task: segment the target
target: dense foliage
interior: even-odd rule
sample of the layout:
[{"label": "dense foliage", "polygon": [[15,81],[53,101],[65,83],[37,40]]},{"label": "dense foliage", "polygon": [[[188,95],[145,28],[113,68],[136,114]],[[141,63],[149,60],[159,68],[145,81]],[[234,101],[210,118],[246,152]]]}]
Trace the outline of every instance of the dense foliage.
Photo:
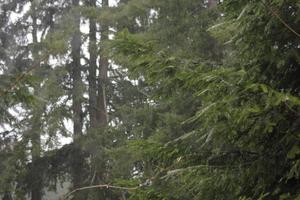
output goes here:
[{"label": "dense foliage", "polygon": [[[52,190],[60,196],[76,189],[80,189],[65,198],[81,199],[184,200],[233,200],[253,200],[260,199],[289,200],[300,199],[300,63],[299,51],[300,47],[300,6],[297,0],[209,1],[189,0],[120,0],[116,6],[109,6],[108,0],[70,1],[20,1],[12,0],[1,3],[0,40],[0,126],[0,196],[4,199],[23,199],[27,197],[36,200],[51,198],[48,193]],[[60,144],[63,137],[73,137],[71,144]],[[64,185],[62,194],[57,191]]]}]

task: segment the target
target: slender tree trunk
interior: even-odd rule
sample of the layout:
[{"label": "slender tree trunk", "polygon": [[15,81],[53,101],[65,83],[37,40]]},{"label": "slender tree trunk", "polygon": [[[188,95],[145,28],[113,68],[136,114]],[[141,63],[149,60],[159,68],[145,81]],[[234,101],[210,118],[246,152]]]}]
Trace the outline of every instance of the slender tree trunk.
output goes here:
[{"label": "slender tree trunk", "polygon": [[[90,124],[89,128],[92,133],[100,130],[107,125],[106,107],[105,92],[105,85],[107,70],[107,64],[102,63],[102,60],[99,61],[99,69],[97,64],[97,60],[99,56],[99,48],[97,42],[97,23],[94,17],[89,17],[89,56],[90,54],[89,63],[89,74],[88,78],[89,84],[89,104]],[[91,164],[92,170],[91,168],[92,173],[95,173],[96,178],[92,178],[91,183],[95,182],[98,184],[104,183],[104,178],[103,174],[106,172],[105,165],[105,158],[99,162],[99,160],[95,161],[95,158],[93,153],[90,154],[92,162]],[[92,200],[94,198],[101,199],[105,200],[107,195],[105,190],[98,190],[98,191],[89,192],[89,196]],[[88,6],[96,8],[97,7],[96,0],[88,0]],[[102,32],[101,33],[101,39],[103,39]],[[97,69],[99,74],[97,78]]]},{"label": "slender tree trunk", "polygon": [[[32,186],[31,195],[31,200],[41,200],[42,198],[42,189],[43,189],[41,169],[39,168],[38,161],[40,159],[41,153],[41,138],[40,138],[42,123],[41,125],[40,115],[42,111],[38,105],[38,108],[33,108],[32,126],[31,133],[31,143],[32,147],[31,151],[32,159],[32,174],[34,174]],[[38,30],[37,23],[37,16],[36,12],[37,8],[36,9],[37,4],[36,1],[33,1],[31,7],[32,13],[31,18],[32,16],[32,28],[33,48],[32,52],[33,60],[33,65],[38,66],[40,65],[39,58],[39,50],[38,50],[36,45],[38,44],[37,34]],[[36,94],[38,89],[38,85],[34,89]]]},{"label": "slender tree trunk", "polygon": [[[103,49],[100,49],[99,73],[98,84],[98,97],[97,101],[98,109],[97,116],[99,123],[100,126],[102,127],[106,126],[108,122],[108,118],[106,100],[106,92],[107,74],[109,62],[107,57],[105,55]],[[109,29],[108,25],[104,22],[102,22],[101,27],[101,32],[100,30],[101,36],[101,46],[103,46],[103,43],[108,40],[108,33]],[[109,5],[108,0],[102,0],[102,7],[108,7]]]},{"label": "slender tree trunk", "polygon": [[41,128],[40,117],[38,117],[38,113],[42,113],[40,112],[35,110],[33,114],[34,114],[33,121],[31,142],[32,144],[32,166],[31,170],[32,170],[31,174],[33,175],[32,180],[31,200],[41,200],[42,198],[43,181],[42,176],[42,169],[39,164],[39,160],[41,155],[41,141],[40,136]]},{"label": "slender tree trunk", "polygon": [[[89,106],[90,124],[90,128],[93,132],[97,127],[98,125],[97,114],[97,109],[98,111],[97,104],[97,79],[96,75],[97,71],[97,63],[98,51],[96,35],[97,35],[97,28],[95,20],[92,16],[89,20],[89,53],[90,57],[89,62],[89,74],[88,78],[89,84]],[[96,0],[90,0],[90,6],[95,7],[96,7]]]},{"label": "slender tree trunk", "polygon": [[[71,43],[72,53],[71,51],[72,63],[72,76],[73,82],[72,97],[73,103],[72,107],[73,113],[73,120],[74,124],[73,128],[74,140],[75,140],[82,135],[83,122],[82,103],[83,99],[82,94],[82,87],[81,70],[80,57],[81,43],[80,22],[80,14],[78,13],[74,13],[74,18],[75,28]],[[73,6],[75,7],[79,6],[79,0],[73,0]]]},{"label": "slender tree trunk", "polygon": [[[102,21],[100,25],[101,31],[100,29],[101,42],[100,40],[101,46],[100,52],[99,67],[98,89],[98,106],[99,110],[98,113],[98,117],[99,123],[101,127],[106,127],[108,124],[108,118],[106,92],[108,80],[108,72],[109,62],[108,58],[105,53],[103,47],[105,42],[108,41],[109,37],[109,27],[106,21]],[[104,191],[104,200],[111,200],[112,198],[112,194],[108,191]],[[108,177],[107,172],[105,167],[106,165],[104,160],[103,167],[102,175],[104,180]],[[102,0],[102,8],[110,7],[109,6],[109,0]]]},{"label": "slender tree trunk", "polygon": [[[79,140],[82,135],[83,121],[83,112],[82,108],[83,98],[83,86],[81,72],[81,65],[80,61],[81,57],[81,43],[80,20],[80,13],[76,12],[73,12],[73,18],[75,26],[74,27],[74,31],[71,42],[71,55],[72,61],[71,66],[72,88],[72,99],[73,103],[72,107],[73,115],[73,135],[74,145],[72,161],[72,177],[73,189],[81,188],[84,184],[85,175],[84,174],[84,159],[82,151],[79,144]],[[74,195],[74,200],[85,200],[85,194],[81,192]],[[73,7],[79,7],[79,0],[72,0]]]}]

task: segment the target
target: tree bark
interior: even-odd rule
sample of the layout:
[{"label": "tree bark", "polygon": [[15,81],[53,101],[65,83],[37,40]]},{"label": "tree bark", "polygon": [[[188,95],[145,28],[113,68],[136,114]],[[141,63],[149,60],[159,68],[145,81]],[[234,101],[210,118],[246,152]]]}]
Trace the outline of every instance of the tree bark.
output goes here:
[{"label": "tree bark", "polygon": [[[98,108],[97,107],[97,79],[96,75],[97,71],[97,59],[98,55],[97,38],[96,39],[97,32],[97,28],[95,20],[92,16],[89,20],[89,53],[90,57],[89,62],[89,77],[88,75],[89,81],[89,106],[90,124],[90,128],[91,130],[95,130],[98,126],[97,113]],[[96,7],[96,0],[90,0],[90,6],[95,7]]]},{"label": "tree bark", "polygon": [[[83,119],[82,102],[83,100],[82,91],[81,66],[80,59],[81,43],[80,22],[80,14],[75,12],[74,14],[74,18],[75,28],[71,43],[71,47],[72,51],[71,53],[72,61],[71,65],[72,69],[72,82],[73,86],[72,93],[73,106],[72,104],[73,116],[73,121],[74,125],[73,128],[74,140],[75,140],[82,135]],[[73,0],[72,2],[74,7],[80,6],[79,5],[79,0]]]},{"label": "tree bark", "polygon": [[[32,112],[33,112],[32,120],[31,121],[32,125],[31,130],[31,141],[32,149],[31,147],[32,164],[31,173],[35,175],[34,176],[32,181],[31,196],[31,200],[41,200],[42,198],[43,181],[42,178],[41,170],[38,165],[38,160],[40,159],[41,153],[41,137],[40,139],[41,130],[42,126],[40,116],[42,112],[41,108],[40,107],[36,108],[34,107]],[[33,47],[32,51],[33,61],[33,65],[36,66],[40,66],[39,57],[39,50],[38,50],[36,45],[38,44],[37,34],[38,30],[37,19],[37,12],[36,14],[37,9],[36,6],[37,6],[35,1],[33,1],[31,6],[32,14],[31,13],[32,21],[32,36],[33,42],[32,40]],[[34,89],[35,94],[38,91],[39,87],[37,85]]]},{"label": "tree bark", "polygon": [[[76,12],[73,12],[74,32],[72,36],[71,43],[71,56],[72,60],[71,67],[72,89],[72,97],[73,105],[72,103],[73,123],[73,138],[74,146],[72,158],[72,162],[71,171],[73,188],[75,189],[80,187],[84,185],[84,157],[81,149],[79,144],[79,140],[83,133],[82,131],[83,125],[83,112],[82,108],[83,98],[83,86],[81,72],[81,65],[80,61],[81,57],[81,46],[82,40],[81,42],[80,21],[80,13]],[[84,193],[79,193],[74,196],[74,200],[81,200],[86,199]],[[72,4],[73,8],[79,7],[79,0],[72,0]]]},{"label": "tree bark", "polygon": [[[97,22],[93,16],[89,18],[89,56],[90,54],[89,62],[89,74],[88,78],[89,84],[89,109],[90,121],[89,132],[101,131],[107,124],[107,119],[106,96],[105,92],[107,77],[107,73],[108,59],[104,56],[102,48],[99,56],[99,49],[97,41]],[[95,180],[98,183],[105,183],[103,174],[105,173],[105,159],[96,162],[94,158],[94,154],[92,152],[90,155],[92,159],[92,167],[91,171],[98,171],[95,176],[98,178],[93,179],[91,185]],[[103,190],[91,192],[88,194],[92,197],[96,197],[103,200],[107,199],[107,191]],[[101,39],[100,41],[102,45],[107,38],[107,29],[105,25],[101,21],[101,29],[100,33]],[[90,7],[97,8],[96,0],[89,0],[88,3]],[[104,2],[101,2],[108,6],[108,1]],[[99,63],[96,62],[99,57]],[[96,76],[98,71],[98,77]]]},{"label": "tree bark", "polygon": [[[103,49],[100,49],[99,71],[98,84],[98,94],[97,105],[98,109],[97,116],[99,123],[100,126],[103,127],[107,125],[108,121],[108,117],[106,99],[106,93],[107,75],[109,63],[108,59],[103,50]],[[103,48],[103,46],[104,42],[108,40],[108,34],[109,28],[106,22],[102,22],[101,25],[101,32],[100,30],[101,36],[101,47]],[[102,7],[108,7],[109,5],[108,0],[102,0]]]}]

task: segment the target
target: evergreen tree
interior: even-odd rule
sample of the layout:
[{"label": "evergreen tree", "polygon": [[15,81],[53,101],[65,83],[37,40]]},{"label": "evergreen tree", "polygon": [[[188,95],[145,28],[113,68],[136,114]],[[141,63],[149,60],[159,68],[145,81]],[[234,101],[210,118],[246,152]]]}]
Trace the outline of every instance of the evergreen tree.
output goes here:
[{"label": "evergreen tree", "polygon": [[[299,6],[296,0],[281,1],[189,0],[121,0],[116,7],[109,7],[109,0],[67,1],[54,0],[30,1],[5,0],[1,2],[0,25],[0,199],[43,199],[48,190],[54,190],[62,183],[70,183],[69,194],[64,199],[170,199],[174,200],[197,199],[236,199],[243,200],[266,199],[290,200],[299,198],[299,156],[300,152],[299,123],[299,26]],[[72,143],[61,147],[58,142],[62,136],[73,137]]]},{"label": "evergreen tree", "polygon": [[[224,16],[229,16],[230,20],[216,26],[214,32],[229,25],[234,27],[235,38],[236,44],[226,50],[230,57],[220,60],[219,52],[210,44],[211,54],[206,45],[210,40],[196,40],[198,34],[210,36],[207,30],[209,25],[199,28],[192,25],[187,26],[194,30],[193,35],[185,34],[187,29],[182,29],[173,42],[169,32],[166,32],[167,38],[158,34],[172,17],[166,11],[158,13],[157,24],[153,23],[152,28],[160,27],[155,34],[159,39],[153,42],[135,35],[124,33],[119,35],[112,45],[115,52],[115,59],[122,61],[125,55],[131,64],[129,68],[135,76],[143,76],[147,82],[159,88],[156,93],[159,97],[159,104],[176,96],[176,92],[182,98],[186,92],[190,92],[192,97],[183,99],[195,99],[188,105],[194,105],[201,108],[198,112],[192,111],[181,120],[186,130],[164,141],[149,139],[136,147],[141,150],[143,163],[152,167],[152,175],[143,170],[143,175],[150,180],[154,180],[154,185],[146,191],[138,192],[132,197],[138,199],[277,199],[295,199],[300,192],[295,188],[299,185],[296,170],[296,150],[299,145],[295,136],[298,125],[296,114],[299,107],[297,95],[293,92],[293,86],[288,86],[289,92],[280,82],[295,83],[284,69],[289,80],[285,82],[282,74],[277,77],[274,71],[265,71],[265,66],[272,66],[267,63],[278,63],[272,55],[279,40],[285,45],[289,42],[291,53],[297,49],[297,31],[291,31],[269,8],[275,7],[261,3],[251,3],[227,1],[222,5],[226,8]],[[277,58],[284,58],[283,65],[291,69],[297,69],[293,56],[284,54],[276,54]],[[185,38],[185,45],[189,41],[197,41],[196,49],[189,53],[189,49],[180,44],[176,45],[180,37]],[[282,10],[289,9],[297,9],[292,1],[278,4]],[[277,41],[275,33],[285,31],[288,36],[285,43],[281,38]],[[293,25],[291,18],[287,13],[296,13],[287,11],[283,17]],[[181,11],[184,17],[193,12],[186,9]],[[162,42],[168,39],[172,42],[166,45]],[[182,9],[184,3],[177,3]],[[265,26],[272,23],[278,24],[273,26]],[[191,2],[186,2],[186,6],[191,6]],[[258,45],[258,35],[262,37]],[[225,28],[223,37],[228,34]],[[179,103],[175,107],[177,108],[184,104]],[[173,7],[169,3],[165,8]],[[265,54],[268,48],[271,54]],[[297,74],[297,70],[292,70],[293,74]],[[181,22],[175,22],[176,27]],[[253,34],[255,29],[259,34]],[[176,16],[180,16],[177,9]],[[187,22],[194,21],[190,18]],[[189,45],[191,50],[194,45]],[[157,150],[153,145],[158,145]],[[280,85],[276,90],[276,84]],[[234,62],[228,60],[233,58]],[[134,155],[137,150],[135,146]]]}]

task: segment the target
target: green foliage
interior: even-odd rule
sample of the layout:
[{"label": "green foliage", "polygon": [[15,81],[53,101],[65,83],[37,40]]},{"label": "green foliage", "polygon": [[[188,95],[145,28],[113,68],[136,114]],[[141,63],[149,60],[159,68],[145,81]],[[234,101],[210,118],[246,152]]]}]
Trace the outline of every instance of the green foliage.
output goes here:
[{"label": "green foliage", "polygon": [[[295,57],[299,38],[290,31],[268,10],[268,6],[277,8],[287,14],[282,16],[292,27],[296,23],[285,9],[297,9],[294,1],[272,3],[267,6],[260,2],[249,2],[225,1],[222,5],[226,18],[219,20],[223,23],[208,30],[223,43],[231,40],[232,46],[226,49],[227,56],[220,63],[216,54],[209,58],[209,50],[213,51],[213,46],[207,47],[208,40],[201,39],[196,46],[197,50],[187,56],[185,47],[176,42],[182,43],[179,37],[187,38],[185,30],[171,32],[177,33],[175,42],[166,29],[167,25],[172,27],[171,19],[175,20],[178,15],[183,24],[192,29],[196,24],[192,19],[185,21],[189,9],[176,12],[176,16],[167,10],[173,8],[170,4],[162,6],[157,19],[144,34],[131,34],[127,31],[119,33],[112,43],[112,49],[115,60],[128,64],[129,72],[135,77],[143,77],[147,83],[154,87],[152,98],[156,100],[158,107],[167,102],[169,109],[165,112],[169,114],[181,106],[182,102],[175,98],[178,92],[182,97],[190,93],[189,99],[185,98],[189,105],[196,105],[196,110],[192,109],[175,123],[181,123],[182,130],[177,133],[171,132],[166,142],[166,146],[159,151],[148,152],[141,144],[147,155],[151,156],[155,152],[156,166],[148,165],[159,175],[155,177],[154,186],[148,189],[149,193],[144,192],[132,197],[138,199],[264,199],[295,198],[298,193],[299,177],[297,172],[299,168],[299,120],[297,120],[299,112],[299,90],[296,77],[299,71],[299,63]],[[207,32],[208,24],[201,30],[192,30],[211,37]],[[175,2],[181,7],[193,5],[192,3]],[[171,123],[162,118],[165,127]],[[206,50],[206,55],[201,55],[202,48]],[[162,134],[169,134],[170,129],[166,129]],[[174,21],[174,26],[180,26],[180,22]],[[196,40],[197,32],[190,38]],[[153,134],[160,130],[159,124]],[[156,30],[153,37],[148,34],[153,34],[152,30]],[[148,38],[161,38],[155,41]],[[155,196],[146,196],[154,192]],[[173,46],[170,50],[164,48]]]},{"label": "green foliage", "polygon": [[[1,69],[0,94],[6,93],[0,100],[0,123],[14,128],[9,133],[3,132],[0,136],[0,195],[12,191],[20,199],[37,187],[37,183],[54,189],[57,181],[70,181],[69,176],[80,177],[78,185],[105,184],[139,188],[128,191],[103,190],[81,191],[79,197],[92,200],[100,198],[142,200],[213,200],[255,200],[273,199],[286,200],[299,199],[300,171],[300,97],[299,38],[295,32],[299,33],[299,3],[295,0],[222,1],[217,8],[209,8],[206,1],[192,0],[120,0],[118,7],[97,7],[91,1],[78,6],[63,2],[59,9],[55,3],[39,2],[37,16],[42,22],[35,31],[45,32],[40,42],[26,44],[24,48],[17,41],[29,32],[31,20],[26,20],[35,13],[31,8],[18,23],[12,24],[5,13],[0,16],[7,20],[0,21],[0,63]],[[90,108],[90,77],[91,59],[87,56],[84,45],[90,42],[93,35],[79,32],[75,15],[81,16],[81,25],[94,21],[101,25],[95,30],[103,34],[101,28],[109,26],[114,38],[110,41],[96,40],[88,50],[103,58],[103,52],[110,56],[109,77],[106,84],[106,94],[109,123],[107,127],[91,127],[90,110],[100,108]],[[74,144],[67,145],[58,150],[43,152],[46,148],[56,148],[60,135],[69,136],[69,132],[64,123],[74,115],[70,100],[77,91],[79,95],[84,133]],[[78,90],[74,92],[74,74],[72,58],[72,38],[76,33],[83,42],[78,52],[81,59]],[[5,90],[37,62],[39,67],[22,78],[10,92]],[[4,3],[8,10],[24,9],[21,2]],[[45,147],[33,137],[48,136]],[[23,108],[18,117],[10,111],[17,108]],[[32,181],[32,177],[43,177],[41,182]],[[39,159],[29,159],[40,153]],[[12,40],[9,45],[5,41],[8,37]],[[51,64],[53,60],[59,61],[55,65]],[[80,175],[76,169],[81,169]]]}]

